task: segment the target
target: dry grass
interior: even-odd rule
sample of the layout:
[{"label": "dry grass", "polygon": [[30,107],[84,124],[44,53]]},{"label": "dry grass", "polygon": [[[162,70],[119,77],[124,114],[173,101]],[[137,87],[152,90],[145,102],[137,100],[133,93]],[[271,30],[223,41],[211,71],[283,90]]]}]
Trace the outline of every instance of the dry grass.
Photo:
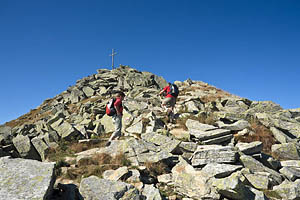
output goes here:
[{"label": "dry grass", "polygon": [[270,155],[271,153],[271,149],[272,145],[276,143],[276,141],[272,133],[268,128],[263,125],[258,121],[254,119],[252,119],[250,120],[251,130],[255,133],[250,135],[250,134],[243,136],[235,136],[235,140],[240,142],[244,142],[249,143],[255,141],[261,141],[263,144],[263,152]]},{"label": "dry grass", "polygon": [[79,143],[75,140],[69,141],[62,140],[58,143],[58,147],[56,148],[50,148],[46,155],[46,157],[48,160],[56,162],[63,159],[64,157],[68,156],[72,157],[76,153],[77,153],[88,150],[88,149],[104,147],[106,142],[103,138],[103,137],[107,135],[103,135],[101,139],[100,137],[96,137],[95,139],[99,139],[100,142],[98,143]]},{"label": "dry grass", "polygon": [[171,172],[170,171],[168,167],[165,163],[161,162],[155,162],[157,163],[150,162],[146,162],[145,165],[150,175],[154,176],[158,176],[164,174]]},{"label": "dry grass", "polygon": [[102,153],[100,154],[96,154],[90,158],[83,159],[78,163],[78,167],[68,169],[66,174],[62,175],[65,178],[69,179],[74,180],[79,183],[81,179],[81,178],[86,177],[93,175],[100,177],[102,177],[103,172],[110,169],[114,170],[120,168],[118,167],[126,166],[130,166],[130,162],[126,157],[124,154],[119,154],[114,157],[111,157],[111,156],[107,154]]},{"label": "dry grass", "polygon": [[72,163],[66,163],[65,160],[66,157],[74,157],[74,154],[80,152],[90,149],[98,147],[104,147],[106,140],[100,140],[100,142],[96,144],[92,143],[77,143],[77,141],[69,142],[71,141],[60,141],[58,148],[51,148],[46,156],[48,160],[56,162],[56,175],[65,179],[69,179],[73,180],[78,183],[79,183],[82,177],[87,177],[93,175],[101,177],[103,172],[109,169],[116,169],[122,166],[130,166],[130,162],[125,155],[121,153],[113,157],[107,154],[102,153],[100,154],[96,154],[89,158],[82,159],[77,163],[76,167],[69,167],[64,175],[62,172],[61,167],[65,167],[70,165]]}]

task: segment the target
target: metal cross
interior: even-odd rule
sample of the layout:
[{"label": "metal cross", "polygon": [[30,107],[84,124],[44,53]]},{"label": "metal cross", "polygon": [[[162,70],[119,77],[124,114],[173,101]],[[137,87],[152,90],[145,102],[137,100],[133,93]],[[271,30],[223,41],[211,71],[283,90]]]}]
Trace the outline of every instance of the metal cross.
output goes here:
[{"label": "metal cross", "polygon": [[114,56],[118,53],[114,52],[114,49],[112,49],[112,54],[108,56],[112,56],[112,69],[114,69]]}]

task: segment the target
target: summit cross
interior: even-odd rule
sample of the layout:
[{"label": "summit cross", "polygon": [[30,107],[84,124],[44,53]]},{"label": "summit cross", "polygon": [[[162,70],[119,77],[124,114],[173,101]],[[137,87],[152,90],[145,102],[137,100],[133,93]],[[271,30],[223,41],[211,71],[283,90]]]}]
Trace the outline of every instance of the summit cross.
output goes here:
[{"label": "summit cross", "polygon": [[108,56],[112,56],[112,69],[114,69],[114,56],[118,53],[114,52],[114,49],[112,49],[112,54]]}]

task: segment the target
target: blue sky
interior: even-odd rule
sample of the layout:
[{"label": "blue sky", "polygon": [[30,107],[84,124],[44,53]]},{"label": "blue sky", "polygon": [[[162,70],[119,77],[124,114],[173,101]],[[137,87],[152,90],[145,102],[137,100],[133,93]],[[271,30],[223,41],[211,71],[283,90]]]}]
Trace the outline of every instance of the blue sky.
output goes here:
[{"label": "blue sky", "polygon": [[163,77],[169,81],[179,80],[183,81],[189,78],[193,80],[201,80],[233,94],[253,100],[270,100],[281,105],[284,109],[300,107],[300,97],[298,79],[300,72],[300,1],[294,0],[151,0],[116,0],[112,1],[102,0],[73,1],[59,0],[0,0],[0,67],[1,73],[0,124],[18,117],[39,106],[45,99],[53,97],[75,84],[77,80],[95,73],[98,68],[110,68],[111,64],[110,52],[113,47],[119,53],[115,58],[115,65],[128,65],[141,71],[148,71]]}]

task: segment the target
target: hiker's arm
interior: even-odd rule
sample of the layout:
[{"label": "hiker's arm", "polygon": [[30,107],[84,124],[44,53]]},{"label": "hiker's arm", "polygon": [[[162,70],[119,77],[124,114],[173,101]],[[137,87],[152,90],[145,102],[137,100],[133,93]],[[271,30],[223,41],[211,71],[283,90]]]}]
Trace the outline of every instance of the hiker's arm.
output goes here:
[{"label": "hiker's arm", "polygon": [[159,95],[160,95],[165,92],[165,87],[164,89],[160,91]]}]

